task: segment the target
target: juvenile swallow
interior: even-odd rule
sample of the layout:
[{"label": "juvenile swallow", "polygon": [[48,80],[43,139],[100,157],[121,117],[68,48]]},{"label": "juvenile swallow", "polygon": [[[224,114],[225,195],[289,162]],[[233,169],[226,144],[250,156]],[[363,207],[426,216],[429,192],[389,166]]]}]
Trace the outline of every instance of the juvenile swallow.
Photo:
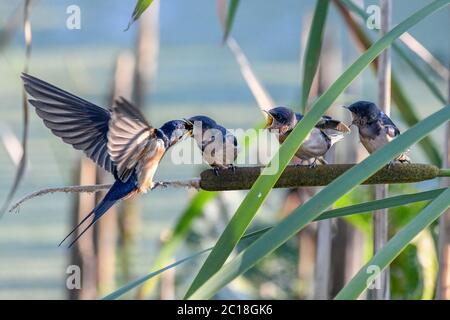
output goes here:
[{"label": "juvenile swallow", "polygon": [[122,98],[116,101],[111,110],[100,107],[61,89],[27,74],[22,74],[22,78],[26,92],[35,99],[28,100],[46,126],[58,137],[78,150],[81,150],[100,167],[113,174],[115,181],[105,196],[95,208],[61,241],[60,245],[82,225],[89,217],[93,216],[92,220],[83,231],[76,236],[69,246],[70,247],[118,201],[128,198],[138,193],[144,193],[155,186],[153,177],[160,161],[168,149],[191,131],[193,127],[183,120],[175,120],[167,122],[159,128],[155,128],[150,125],[140,111],[129,102]]},{"label": "juvenile swallow", "polygon": [[212,119],[206,116],[199,115],[187,119],[188,122],[193,124],[193,137],[197,143],[202,152],[202,159],[206,162],[213,168],[215,174],[218,175],[220,170],[229,169],[235,170],[234,163],[236,159],[238,151],[238,146],[236,137],[228,130],[224,127],[218,124]]},{"label": "juvenile swallow", "polygon": [[[358,101],[345,108],[351,112],[352,116],[352,125],[356,125],[358,127],[360,140],[363,145],[370,154],[374,152],[391,141],[400,134],[400,131],[388,116],[379,108],[374,103],[366,101]],[[410,159],[407,155],[408,150],[407,150],[388,164],[392,165],[394,160],[401,163],[410,163]]]},{"label": "juvenile swallow", "polygon": [[[312,161],[309,167],[316,167],[318,160],[324,163],[326,163],[324,159],[322,158],[335,143],[343,139],[345,133],[349,133],[350,129],[343,123],[328,116],[323,116],[308,135],[298,150],[295,155],[303,161]],[[280,144],[284,142],[287,137],[303,117],[300,113],[296,113],[287,107],[279,106],[265,112],[268,114],[266,128],[272,131],[277,131]]]}]

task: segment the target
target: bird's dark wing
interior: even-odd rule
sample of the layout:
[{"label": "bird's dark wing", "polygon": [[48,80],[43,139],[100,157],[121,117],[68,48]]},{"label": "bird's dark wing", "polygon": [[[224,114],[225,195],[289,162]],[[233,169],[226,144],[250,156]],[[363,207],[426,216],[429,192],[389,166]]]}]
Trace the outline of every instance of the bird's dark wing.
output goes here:
[{"label": "bird's dark wing", "polygon": [[300,121],[303,117],[303,115],[299,113],[295,113],[296,119],[298,121]]},{"label": "bird's dark wing", "polygon": [[110,119],[110,112],[107,110],[78,97],[41,80],[24,73],[22,78],[26,92],[34,98],[29,100],[30,104],[34,106],[37,114],[43,120],[45,125],[57,136],[65,142],[72,145],[75,149],[84,151],[86,155],[100,166],[111,173],[115,173],[115,164],[112,162],[107,149],[107,141],[108,123]]},{"label": "bird's dark wing", "polygon": [[315,127],[322,130],[327,130],[329,129],[341,132],[342,133],[348,133],[351,131],[350,130],[347,125],[346,126],[343,122],[336,120],[335,120],[328,116],[322,116],[322,117],[316,125]]},{"label": "bird's dark wing", "polygon": [[133,172],[140,160],[145,156],[151,157],[151,152],[155,153],[157,143],[155,134],[156,130],[148,124],[141,112],[125,99],[122,98],[116,102],[113,108],[111,119],[109,126],[107,147],[112,160],[114,161],[117,167],[117,174],[120,180],[126,182]]},{"label": "bird's dark wing", "polygon": [[[330,129],[345,133],[350,132],[350,129],[345,124],[340,121],[332,119],[330,116],[323,115],[319,121],[315,126],[317,128],[322,130],[329,129]],[[299,113],[295,113],[297,121],[300,121],[303,117],[304,116]]]},{"label": "bird's dark wing", "polygon": [[386,133],[387,134],[391,137],[393,138],[399,135],[400,135],[400,131],[397,127],[387,115],[383,113],[381,113],[380,118],[381,125],[383,126]]}]

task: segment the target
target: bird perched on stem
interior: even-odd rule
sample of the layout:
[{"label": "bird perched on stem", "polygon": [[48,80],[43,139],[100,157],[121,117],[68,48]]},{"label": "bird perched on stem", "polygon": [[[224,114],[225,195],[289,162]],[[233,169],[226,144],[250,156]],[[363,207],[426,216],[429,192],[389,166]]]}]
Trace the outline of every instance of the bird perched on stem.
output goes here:
[{"label": "bird perched on stem", "polygon": [[168,149],[185,136],[192,132],[192,125],[184,120],[174,120],[167,122],[159,128],[155,128],[150,125],[139,110],[126,100],[122,98],[117,100],[111,111],[98,106],[41,80],[26,74],[22,74],[22,78],[26,92],[34,98],[28,101],[34,107],[37,114],[51,131],[65,142],[72,145],[76,150],[81,150],[100,167],[113,174],[115,181],[105,196],[87,216],[61,241],[60,245],[92,216],[92,219],[70,244],[69,248],[118,201],[128,198],[138,193],[144,193],[155,186],[153,178],[160,161]]},{"label": "bird perched on stem", "polygon": [[[370,154],[374,152],[400,135],[400,131],[388,116],[374,103],[367,101],[358,101],[345,108],[351,112],[352,116],[352,125],[356,125],[358,127],[360,140],[363,145]],[[389,163],[389,166],[392,166],[394,162],[406,163],[410,163],[410,159],[407,155],[408,150],[402,153]]]},{"label": "bird perched on stem", "polygon": [[193,124],[193,137],[201,151],[203,160],[209,164],[213,169],[215,174],[218,175],[220,170],[228,169],[235,170],[234,162],[236,159],[238,152],[238,146],[236,137],[228,130],[224,127],[220,125],[214,120],[206,116],[200,115],[192,117],[186,120]]},{"label": "bird perched on stem", "polygon": [[[311,131],[297,151],[295,155],[303,161],[309,161],[312,168],[317,166],[317,161],[321,161],[323,163],[327,162],[322,158],[335,143],[343,139],[345,133],[349,133],[350,129],[343,123],[328,116],[323,116]],[[273,132],[277,132],[280,144],[284,142],[287,137],[303,117],[300,113],[296,113],[292,110],[286,107],[281,106],[265,111],[267,114],[267,121],[266,128]]]}]

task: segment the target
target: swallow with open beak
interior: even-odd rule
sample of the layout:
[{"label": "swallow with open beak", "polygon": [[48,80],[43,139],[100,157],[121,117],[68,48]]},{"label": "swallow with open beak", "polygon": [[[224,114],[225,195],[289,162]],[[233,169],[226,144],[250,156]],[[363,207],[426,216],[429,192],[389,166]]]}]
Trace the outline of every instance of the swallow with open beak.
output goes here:
[{"label": "swallow with open beak", "polygon": [[[343,139],[345,133],[349,133],[350,129],[343,123],[324,115],[307,136],[295,155],[303,161],[307,161],[310,162],[310,167],[316,167],[318,160],[324,163],[326,163],[324,159],[322,158],[335,143]],[[265,111],[267,114],[267,121],[266,128],[273,132],[277,132],[280,144],[284,142],[287,137],[303,117],[300,113],[296,113],[292,110],[286,107],[281,106]]]},{"label": "swallow with open beak", "polygon": [[76,149],[81,150],[100,167],[113,174],[115,181],[105,196],[87,216],[61,241],[60,245],[92,216],[91,220],[69,245],[69,248],[118,201],[128,198],[138,193],[144,193],[155,186],[153,178],[160,161],[169,148],[192,131],[192,126],[184,120],[175,120],[167,122],[159,128],[155,128],[150,125],[140,111],[129,102],[122,98],[116,101],[111,110],[100,107],[48,83],[27,74],[21,74],[25,90],[34,99],[29,99],[30,104],[35,107],[35,111],[52,133]]},{"label": "swallow with open beak", "polygon": [[228,130],[224,127],[220,125],[214,120],[206,116],[198,115],[185,120],[193,125],[193,137],[201,151],[203,160],[209,164],[213,169],[215,174],[218,175],[220,170],[228,169],[235,170],[234,162],[235,162],[238,152],[238,146],[236,137]]},{"label": "swallow with open beak", "polygon": [[[374,152],[400,135],[400,131],[390,118],[374,103],[367,101],[358,101],[345,108],[351,112],[352,116],[352,125],[356,125],[358,127],[360,140],[363,145],[370,154]],[[410,159],[407,155],[408,149],[390,162],[390,166],[395,162],[406,163],[410,163]]]}]

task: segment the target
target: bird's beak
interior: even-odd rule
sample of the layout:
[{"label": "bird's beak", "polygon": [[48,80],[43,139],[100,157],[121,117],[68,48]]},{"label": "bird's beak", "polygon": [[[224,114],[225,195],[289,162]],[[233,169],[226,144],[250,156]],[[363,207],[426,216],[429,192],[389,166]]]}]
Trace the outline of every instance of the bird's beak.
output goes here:
[{"label": "bird's beak", "polygon": [[349,107],[344,105],[344,106],[341,107],[345,109],[348,110],[349,110]]},{"label": "bird's beak", "polygon": [[273,123],[274,118],[273,117],[270,113],[269,111],[265,110],[262,111],[267,115],[266,118],[266,123],[265,127],[266,129],[271,127]]}]

